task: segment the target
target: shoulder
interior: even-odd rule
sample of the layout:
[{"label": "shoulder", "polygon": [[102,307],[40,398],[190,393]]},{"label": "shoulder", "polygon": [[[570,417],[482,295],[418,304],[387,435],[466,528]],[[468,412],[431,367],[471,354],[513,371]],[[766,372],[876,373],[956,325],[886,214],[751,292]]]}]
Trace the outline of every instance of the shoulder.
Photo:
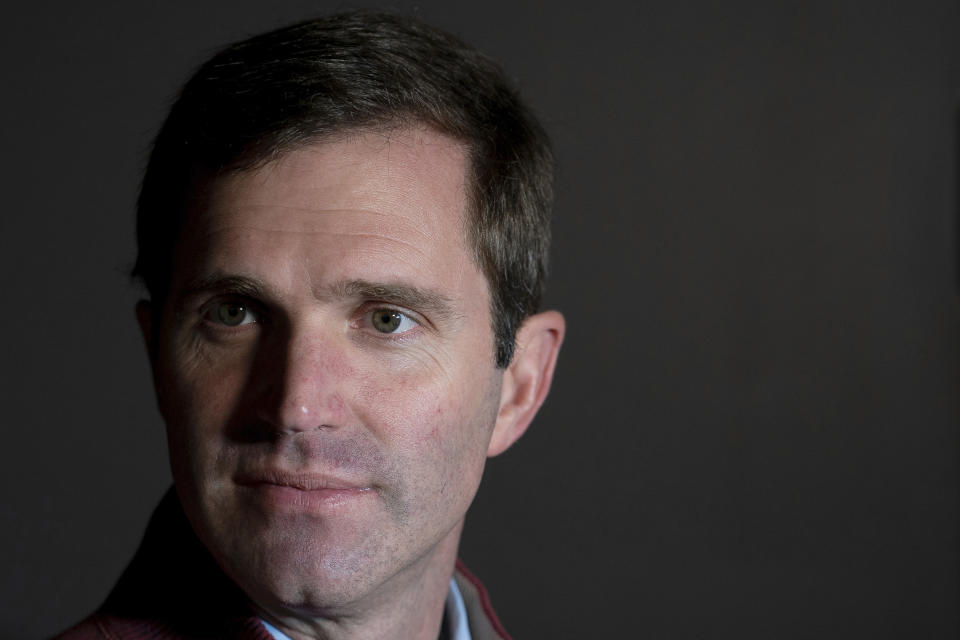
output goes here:
[{"label": "shoulder", "polygon": [[107,638],[111,638],[106,629],[101,625],[100,616],[95,614],[77,623],[72,627],[55,636],[52,640],[101,640]]},{"label": "shoulder", "polygon": [[153,621],[121,618],[100,613],[95,613],[53,638],[52,640],[163,640],[179,637],[163,624]]},{"label": "shoulder", "polygon": [[272,640],[272,637],[256,617],[232,620],[215,631],[195,633],[195,630],[182,630],[160,620],[117,616],[98,612],[56,636],[51,640],[183,640],[187,638],[232,638],[236,640]]}]

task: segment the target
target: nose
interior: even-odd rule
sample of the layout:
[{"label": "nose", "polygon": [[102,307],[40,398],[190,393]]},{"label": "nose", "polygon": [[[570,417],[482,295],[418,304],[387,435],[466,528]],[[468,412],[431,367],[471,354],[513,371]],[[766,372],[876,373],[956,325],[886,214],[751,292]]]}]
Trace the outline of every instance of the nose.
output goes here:
[{"label": "nose", "polygon": [[258,417],[278,433],[290,435],[306,431],[335,428],[343,424],[346,418],[346,404],[341,393],[351,377],[344,346],[338,343],[335,337],[326,335],[317,327],[292,327],[285,337],[279,337],[261,354],[263,375],[258,396]]}]

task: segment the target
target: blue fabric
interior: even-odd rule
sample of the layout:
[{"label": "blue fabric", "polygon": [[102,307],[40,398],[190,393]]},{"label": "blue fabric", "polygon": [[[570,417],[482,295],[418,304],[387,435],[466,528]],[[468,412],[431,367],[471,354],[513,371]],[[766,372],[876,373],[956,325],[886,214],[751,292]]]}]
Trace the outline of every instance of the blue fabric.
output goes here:
[{"label": "blue fabric", "polygon": [[451,635],[451,640],[472,640],[468,624],[466,608],[462,595],[455,581],[451,579],[445,606],[445,610]]},{"label": "blue fabric", "polygon": [[261,622],[266,629],[271,635],[275,640],[291,640],[287,635],[278,629],[268,622],[261,618]]}]

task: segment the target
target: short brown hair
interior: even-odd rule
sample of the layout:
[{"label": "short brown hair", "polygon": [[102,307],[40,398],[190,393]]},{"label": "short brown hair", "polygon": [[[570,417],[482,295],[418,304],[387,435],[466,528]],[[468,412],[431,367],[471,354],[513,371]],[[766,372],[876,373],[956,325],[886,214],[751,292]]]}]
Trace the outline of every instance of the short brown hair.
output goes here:
[{"label": "short brown hair", "polygon": [[516,331],[525,318],[539,310],[547,271],[553,166],[548,136],[497,64],[447,33],[402,16],[368,12],[351,12],[300,23],[230,45],[203,64],[185,85],[156,138],[141,187],[137,211],[138,256],[131,275],[142,280],[155,303],[163,304],[169,285],[172,256],[183,223],[192,177],[198,171],[211,176],[258,166],[298,146],[353,129],[423,123],[467,145],[472,173],[469,234],[477,263],[489,282],[497,367],[505,367],[512,360]]}]

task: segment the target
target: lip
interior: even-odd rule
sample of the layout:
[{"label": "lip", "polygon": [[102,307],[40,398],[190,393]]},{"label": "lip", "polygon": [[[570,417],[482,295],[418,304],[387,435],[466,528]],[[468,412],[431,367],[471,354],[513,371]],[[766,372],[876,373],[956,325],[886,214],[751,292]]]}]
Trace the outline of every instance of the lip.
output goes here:
[{"label": "lip", "polygon": [[313,509],[330,508],[353,502],[374,494],[373,488],[364,484],[324,474],[302,473],[293,473],[282,471],[265,471],[256,473],[239,475],[234,479],[236,484],[258,501],[272,507],[288,507]]}]

